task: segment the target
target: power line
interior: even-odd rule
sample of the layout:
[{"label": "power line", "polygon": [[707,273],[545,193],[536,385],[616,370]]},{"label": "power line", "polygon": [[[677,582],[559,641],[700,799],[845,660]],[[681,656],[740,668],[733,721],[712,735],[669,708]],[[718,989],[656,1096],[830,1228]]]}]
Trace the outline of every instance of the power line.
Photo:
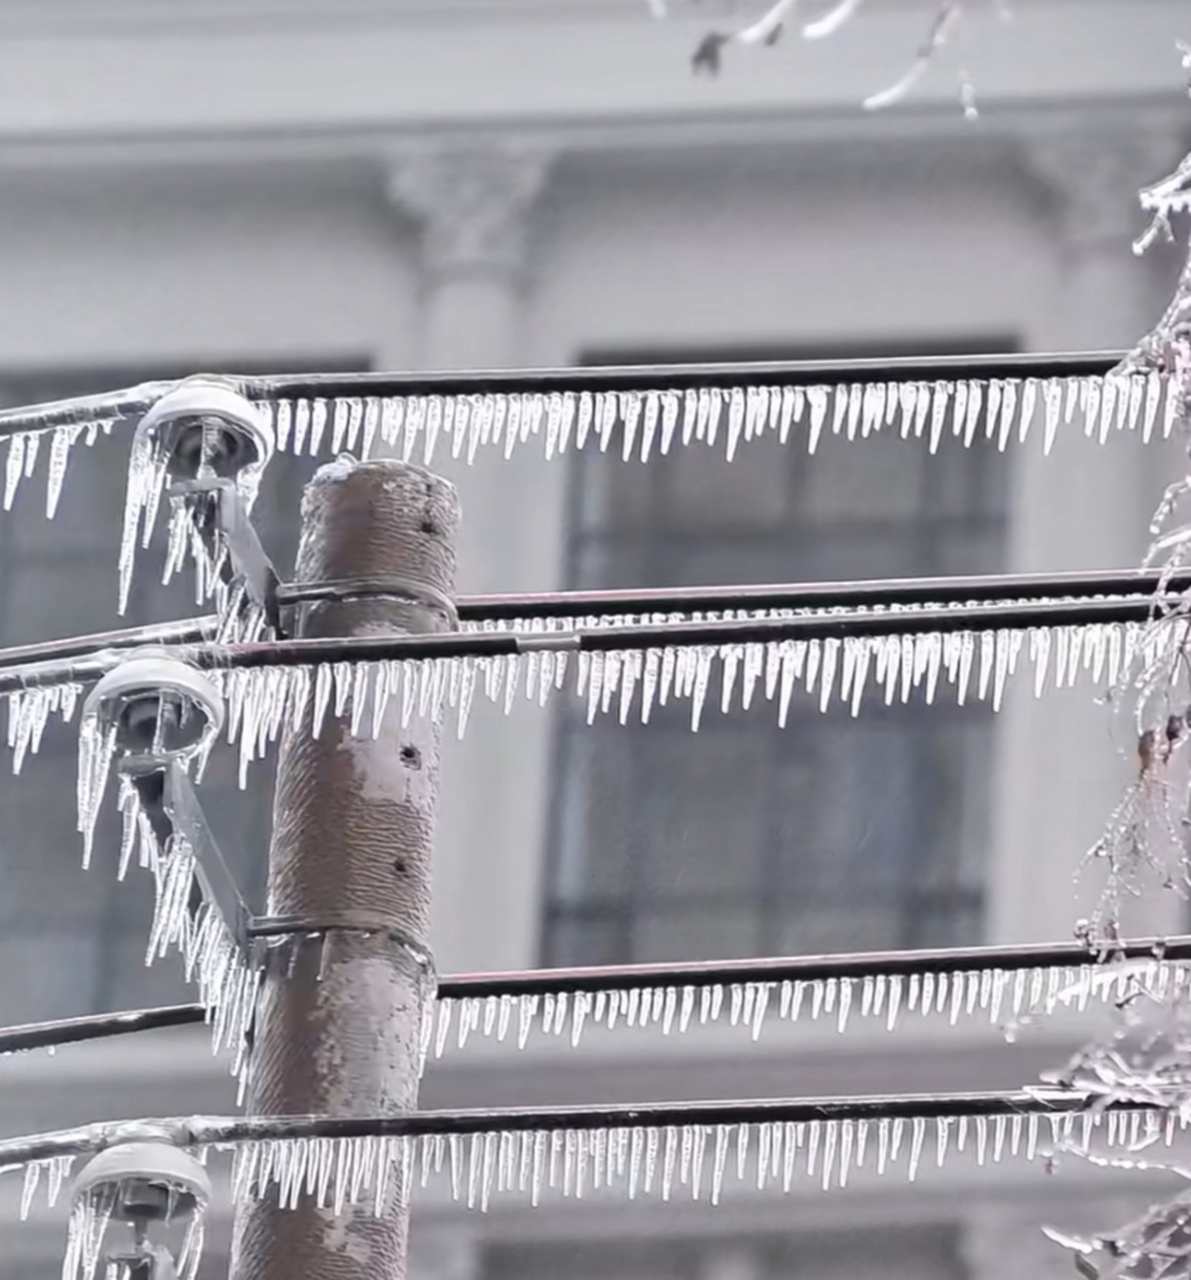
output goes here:
[{"label": "power line", "polygon": [[[1040,379],[1105,376],[1121,362],[1124,352],[1095,352],[794,362],[772,362],[663,366],[595,367],[573,369],[427,374],[288,375],[252,378],[222,377],[250,400],[282,402],[318,398],[456,396],[700,389],[714,387],[790,386],[1011,379]],[[19,408],[0,413],[0,437],[142,416],[153,403],[179,384],[175,381],[153,381],[115,392]]]},{"label": "power line", "polygon": [[[488,622],[681,613],[752,611],[785,609],[920,608],[931,605],[1026,603],[1065,598],[1151,595],[1162,581],[1159,573],[1094,571],[1050,574],[947,576],[850,582],[788,583],[594,591],[570,591],[468,596],[457,600],[459,622],[481,625]],[[220,624],[216,614],[161,624],[152,624],[0,649],[0,669],[85,657],[101,651],[165,645],[193,645],[211,639]],[[301,584],[280,584],[277,601],[284,608],[306,598]],[[1165,584],[1172,594],[1191,588],[1191,573],[1171,576]]]},{"label": "power line", "polygon": [[[607,617],[674,613],[733,612],[787,609],[918,608],[934,605],[1027,603],[1078,597],[1097,598],[1150,595],[1163,580],[1158,572],[1095,571],[1049,574],[947,576],[850,582],[788,583],[594,591],[571,591],[465,596],[456,602],[459,622],[481,625],[486,622]],[[215,614],[161,624],[152,624],[0,649],[0,669],[89,656],[101,651],[165,645],[196,645],[212,638],[220,622]],[[301,584],[280,584],[277,601],[284,608],[306,598]],[[1165,585],[1172,594],[1191,588],[1191,573],[1171,576]]]},{"label": "power line", "polygon": [[498,395],[701,389],[719,387],[799,386],[1040,378],[1102,377],[1118,365],[1126,353],[1094,352],[923,357],[880,359],[589,367],[538,370],[457,372],[405,374],[377,373],[316,375],[290,375],[243,380],[239,390],[249,398],[281,401],[319,398]]},{"label": "power line", "polygon": [[[0,1168],[67,1156],[91,1154],[122,1143],[140,1140],[168,1141],[180,1146],[217,1146],[301,1139],[359,1139],[502,1133],[658,1129],[677,1127],[924,1120],[1011,1116],[1058,1116],[1084,1112],[1098,1099],[1089,1093],[1041,1088],[1036,1090],[971,1093],[709,1101],[517,1109],[506,1108],[432,1111],[362,1117],[188,1117],[115,1122],[0,1141]],[[1104,1109],[1141,1112],[1160,1109],[1135,1103],[1111,1103]]]},{"label": "power line", "polygon": [[[1057,600],[1008,605],[982,605],[906,611],[822,613],[783,618],[636,624],[565,631],[448,632],[430,636],[291,639],[251,643],[178,645],[176,657],[203,670],[237,670],[349,663],[507,657],[535,653],[604,653],[776,643],[783,641],[821,641],[913,635],[999,632],[1044,627],[1074,628],[1097,625],[1143,623],[1152,616],[1153,600],[1142,597],[1131,600]],[[103,654],[0,671],[0,695],[36,688],[93,681],[116,665],[112,654]]]},{"label": "power line", "polygon": [[[1110,972],[1109,965],[1118,960],[1191,961],[1191,935],[1167,939],[1149,938],[1122,944],[1109,955],[1095,955],[1080,943],[972,947],[680,963],[602,966],[453,975],[442,978],[437,987],[438,1000],[494,999],[670,987],[702,987],[919,975],[1074,968],[1083,967]],[[201,1023],[209,1016],[201,1004],[188,1004],[0,1028],[0,1054],[58,1046],[138,1032]]]}]

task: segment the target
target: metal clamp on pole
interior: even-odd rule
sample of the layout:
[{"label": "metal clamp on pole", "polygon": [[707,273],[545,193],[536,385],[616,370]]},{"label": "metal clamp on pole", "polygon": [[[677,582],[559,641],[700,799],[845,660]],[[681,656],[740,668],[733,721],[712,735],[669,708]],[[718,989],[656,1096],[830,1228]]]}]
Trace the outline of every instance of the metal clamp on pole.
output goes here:
[{"label": "metal clamp on pole", "polygon": [[246,922],[246,937],[252,942],[263,942],[269,939],[288,939],[320,936],[331,932],[356,933],[368,936],[383,935],[403,948],[431,975],[437,975],[432,950],[425,940],[396,925],[358,913],[348,912],[340,914],[320,916],[316,919],[305,919],[294,916],[274,916],[252,917]]}]

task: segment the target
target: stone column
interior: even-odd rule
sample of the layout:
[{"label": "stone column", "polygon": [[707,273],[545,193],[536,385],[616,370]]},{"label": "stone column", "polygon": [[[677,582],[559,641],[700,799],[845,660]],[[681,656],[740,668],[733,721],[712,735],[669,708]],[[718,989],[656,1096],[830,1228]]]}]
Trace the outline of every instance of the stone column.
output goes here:
[{"label": "stone column", "polygon": [[543,187],[549,160],[539,149],[506,145],[498,147],[448,146],[420,152],[396,162],[389,173],[388,190],[394,205],[420,223],[424,300],[421,363],[427,369],[477,369],[506,367],[517,362],[518,314],[527,263],[528,217]]},{"label": "stone column", "polygon": [[[1102,882],[1099,871],[1089,870],[1077,901],[1072,875],[1118,800],[1127,777],[1125,725],[1104,706],[1093,703],[1090,684],[1036,701],[1026,679],[1014,683],[1001,723],[996,801],[996,856],[991,891],[990,941],[1028,941],[1069,936],[1074,919],[1087,911]],[[1052,308],[1034,332],[1025,335],[1028,349],[1042,351],[1128,349],[1147,331],[1159,314],[1162,296],[1148,263],[1132,254],[1132,242],[1145,224],[1136,196],[1140,187],[1165,173],[1179,148],[1170,130],[1146,127],[1144,120],[1133,134],[1090,128],[1031,139],[1026,148],[1029,165],[1046,184],[1054,217],[1055,267]],[[1144,556],[1150,517],[1170,467],[1170,450],[1130,434],[1099,444],[1074,426],[1060,429],[1049,458],[1034,440],[1015,454],[1008,568],[1023,572],[1135,567]],[[1154,893],[1128,921],[1133,932],[1176,928],[1181,907],[1172,894]]]},{"label": "stone column", "polygon": [[[497,145],[445,145],[396,159],[388,175],[388,194],[396,209],[419,224],[422,289],[421,367],[430,370],[496,369],[520,364],[523,308],[528,289],[533,210],[549,173],[550,156],[514,142]],[[477,697],[463,744],[444,743],[441,819],[436,857],[437,899],[442,905],[435,937],[442,970],[519,967],[535,961],[540,866],[547,810],[550,716],[523,701],[508,719]],[[450,441],[440,441],[434,468],[456,484],[464,516],[460,540],[459,593],[551,589],[560,571],[565,463],[544,461],[540,441],[523,446],[507,462],[499,449],[482,450],[472,465],[450,459]]]}]

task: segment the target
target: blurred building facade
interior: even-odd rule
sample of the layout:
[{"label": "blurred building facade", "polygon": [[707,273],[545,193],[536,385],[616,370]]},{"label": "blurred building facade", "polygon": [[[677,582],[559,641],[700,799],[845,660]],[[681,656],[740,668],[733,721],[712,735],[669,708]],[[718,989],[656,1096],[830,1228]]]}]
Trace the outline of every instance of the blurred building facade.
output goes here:
[{"label": "blurred building facade", "polygon": [[[183,372],[443,368],[1127,347],[1159,314],[1172,262],[1132,257],[1137,187],[1168,172],[1189,142],[1173,0],[1033,0],[1011,23],[982,25],[899,112],[865,117],[854,104],[901,73],[926,24],[929,6],[871,3],[871,15],[832,41],[731,57],[718,81],[691,77],[688,55],[714,14],[681,7],[664,23],[630,0],[183,0],[165,7],[145,0],[0,3],[0,396],[14,405]],[[768,704],[748,715],[709,714],[698,736],[664,716],[646,729],[580,725],[578,708],[476,709],[466,741],[446,746],[434,942],[441,971],[1065,938],[1081,909],[1072,878],[1124,776],[1091,686],[1037,700],[1020,679],[1003,709],[869,705],[858,718],[802,706],[781,731]],[[485,592],[1133,566],[1144,551],[1149,513],[1180,460],[1173,446],[1090,442],[1068,431],[1045,459],[1038,442],[927,452],[918,441],[745,447],[733,463],[694,449],[645,466],[609,455],[546,463],[534,454],[440,466],[458,482],[465,513],[460,590]],[[586,1280],[1049,1276],[1069,1266],[1036,1232],[1042,1220],[1113,1225],[1139,1194],[1138,1184],[1012,1164],[829,1193],[729,1196],[723,1206],[590,1204],[474,1213],[434,1201],[418,1211],[418,1280],[544,1280],[565,1268]],[[995,1029],[919,1022],[896,1030],[770,1027],[757,1045],[730,1029],[668,1040],[649,1032],[596,1036],[582,1048],[475,1044],[429,1068],[425,1103],[450,1106],[1016,1087],[1065,1057],[1079,1030],[1060,1019],[1009,1046]],[[40,755],[0,791],[0,1020],[11,1023],[185,999],[176,970],[142,965],[151,894],[145,883],[114,884],[114,851],[83,874],[72,818],[74,733],[50,729]],[[58,519],[46,523],[33,485],[0,524],[0,644],[13,644],[115,626],[115,568],[125,457],[115,438],[74,457]],[[200,1030],[0,1062],[0,1123],[6,1135],[108,1117],[231,1109],[234,1091]],[[232,760],[217,760],[202,793],[227,854],[259,901],[268,838],[270,778],[259,768],[241,795]],[[16,1224],[19,1185],[0,1179],[0,1280],[34,1280],[59,1265],[62,1215]],[[279,457],[262,493],[259,527],[282,570],[292,562],[299,491],[313,464]],[[184,586],[158,587],[152,558],[139,576],[129,617],[161,620],[193,611]],[[1179,930],[1183,906],[1164,896],[1138,905],[1137,930]],[[980,91],[981,119],[963,121],[953,78],[960,56]]]}]

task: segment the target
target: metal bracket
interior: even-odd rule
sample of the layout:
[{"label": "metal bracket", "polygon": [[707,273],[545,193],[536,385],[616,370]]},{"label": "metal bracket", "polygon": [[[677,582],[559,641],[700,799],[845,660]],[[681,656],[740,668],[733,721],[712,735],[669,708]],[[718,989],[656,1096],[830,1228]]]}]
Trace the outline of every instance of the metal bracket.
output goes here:
[{"label": "metal bracket", "polygon": [[195,525],[212,559],[218,560],[220,550],[227,550],[227,560],[221,568],[226,582],[238,580],[244,583],[249,599],[263,611],[267,623],[277,638],[283,638],[278,597],[279,578],[255,530],[242,495],[232,479],[214,476],[205,476],[176,482],[168,491],[170,497],[184,499],[191,511]]},{"label": "metal bracket", "polygon": [[128,776],[136,788],[141,805],[161,847],[175,833],[182,835],[194,850],[197,900],[192,896],[190,910],[195,911],[203,898],[220,914],[229,933],[243,954],[247,957],[250,916],[238,885],[220,850],[208,825],[195,789],[180,761],[146,755],[126,757],[118,763],[120,770]]}]

